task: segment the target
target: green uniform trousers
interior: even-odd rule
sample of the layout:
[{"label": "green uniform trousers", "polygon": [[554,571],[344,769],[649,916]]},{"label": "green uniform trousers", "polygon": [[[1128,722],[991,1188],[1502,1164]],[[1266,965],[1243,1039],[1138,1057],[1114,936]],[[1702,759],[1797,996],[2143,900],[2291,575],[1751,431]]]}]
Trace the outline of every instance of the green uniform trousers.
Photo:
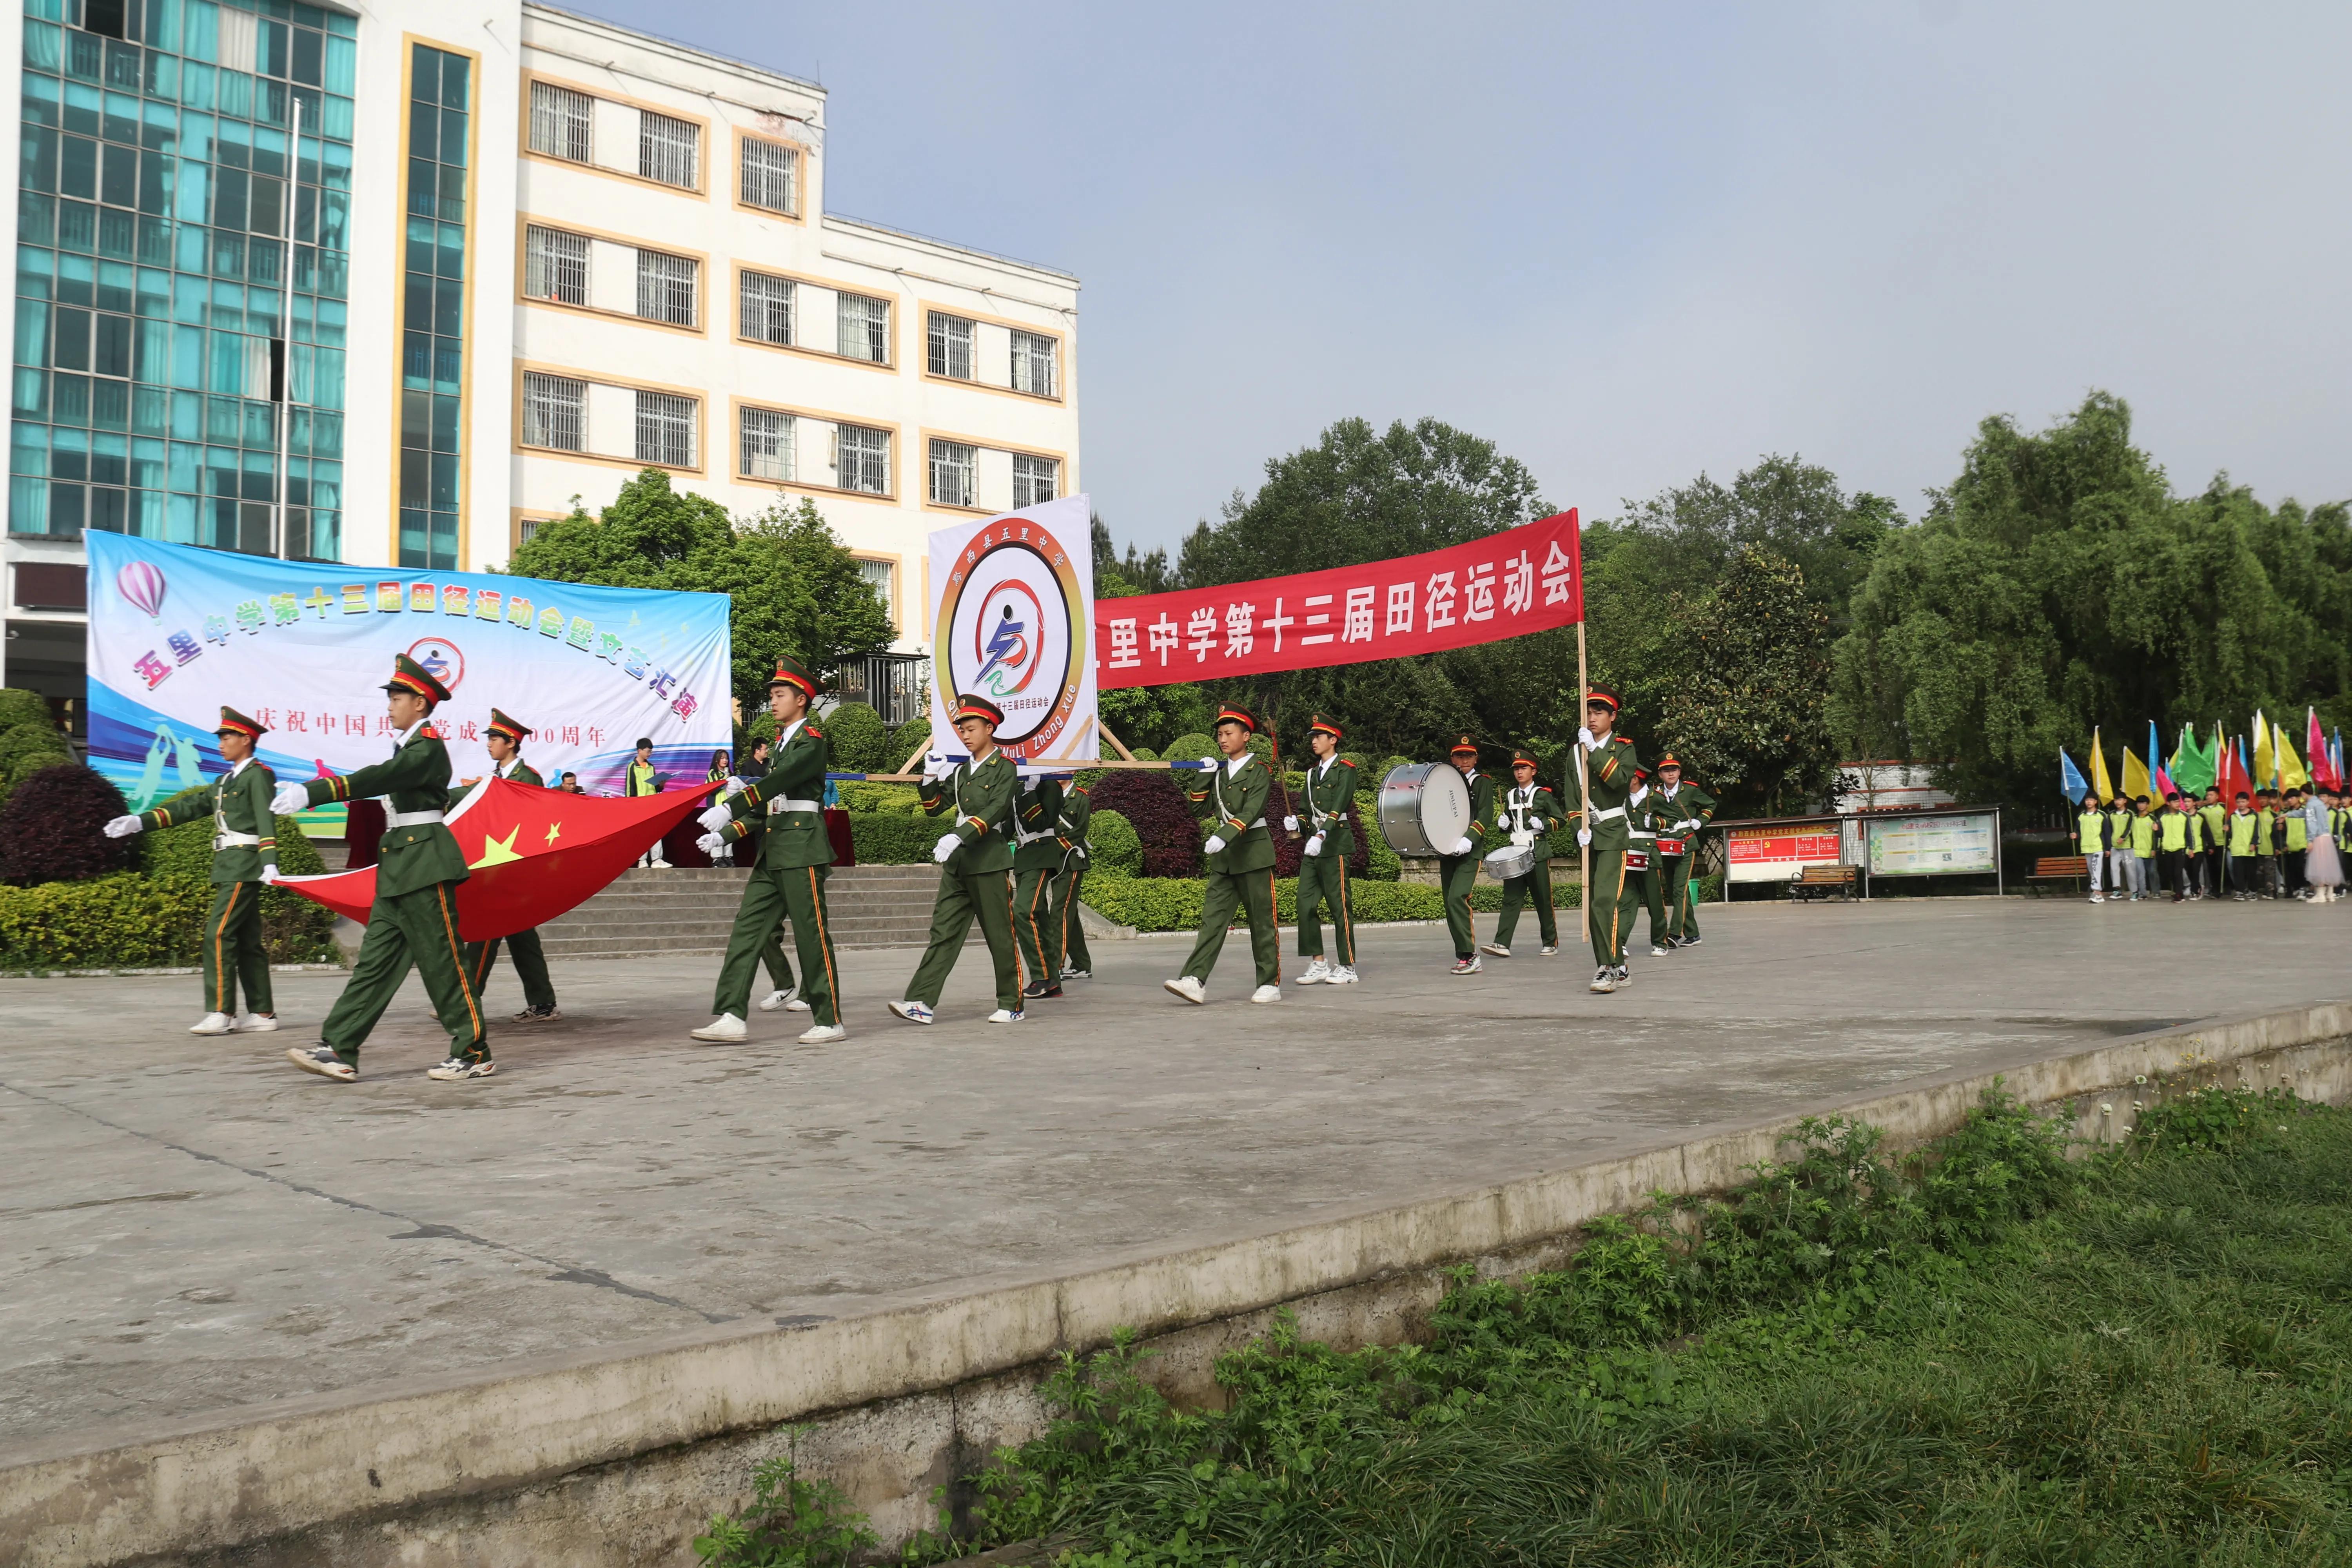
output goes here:
[{"label": "green uniform trousers", "polygon": [[772,948],[781,962],[780,922],[789,917],[799,953],[803,979],[801,999],[809,1003],[814,1023],[831,1026],[840,1023],[836,969],[824,892],[830,867],[810,866],[772,868],[761,865],[750,872],[714,993],[712,1014],[747,1017],[752,984],[763,954]]},{"label": "green uniform trousers", "polygon": [[213,900],[205,919],[202,962],[204,991],[207,1011],[236,1016],[237,990],[241,983],[248,1012],[266,1015],[275,1012],[268,967],[261,935],[260,898],[263,885],[256,881],[215,885]]},{"label": "green uniform trousers", "polygon": [[1659,874],[1669,911],[1668,934],[1678,942],[1697,938],[1700,934],[1696,915],[1696,896],[1694,877],[1697,857],[1691,855],[1661,857],[1658,861]]},{"label": "green uniform trousers", "polygon": [[451,1057],[475,1061],[489,1058],[486,1024],[458,936],[453,883],[441,882],[397,895],[377,894],[351,978],[322,1025],[321,1038],[343,1060],[357,1064],[360,1047],[394,997],[414,963],[442,1026],[450,1032]]},{"label": "green uniform trousers", "polygon": [[1053,890],[1058,873],[1050,868],[1034,868],[1016,873],[1013,902],[1013,925],[1025,973],[1048,986],[1058,985],[1063,958],[1061,922],[1055,917]]},{"label": "green uniform trousers", "polygon": [[1008,870],[971,873],[943,868],[927,948],[904,998],[937,1008],[947,980],[965,945],[972,922],[977,920],[990,952],[999,1009],[1023,1011],[1023,978],[1013,910],[1013,876]]},{"label": "green uniform trousers", "polygon": [[1624,847],[1621,844],[1605,844],[1596,839],[1591,846],[1591,879],[1586,889],[1589,897],[1588,929],[1597,966],[1614,967],[1623,964],[1625,942],[1637,904],[1638,889],[1624,866]]},{"label": "green uniform trousers", "polygon": [[772,989],[789,992],[794,989],[793,973],[782,948],[782,929],[780,925],[777,932],[772,935],[761,952],[760,958],[771,979]]},{"label": "green uniform trousers", "polygon": [[1055,878],[1052,900],[1053,917],[1062,948],[1065,967],[1091,973],[1091,960],[1079,911],[1080,891],[1087,868],[1081,862]]},{"label": "green uniform trousers", "polygon": [[[1650,944],[1654,947],[1663,946],[1669,931],[1658,855],[1654,848],[1648,851],[1649,866],[1643,870],[1627,872],[1629,888],[1633,890],[1635,906],[1647,905]],[[1629,915],[1627,934],[1630,939],[1631,920]]]},{"label": "green uniform trousers", "polygon": [[1236,908],[1245,910],[1257,986],[1280,984],[1279,947],[1274,869],[1268,868],[1234,873],[1209,871],[1205,879],[1203,908],[1198,939],[1182,973],[1205,983],[1216,963]]},{"label": "green uniform trousers", "polygon": [[1475,949],[1475,920],[1469,898],[1481,863],[1480,856],[1473,855],[1440,857],[1438,864],[1445,922],[1458,958],[1473,956]]},{"label": "green uniform trousers", "polygon": [[1548,858],[1538,858],[1527,876],[1507,879],[1502,886],[1502,900],[1495,939],[1496,945],[1510,947],[1523,900],[1532,900],[1537,917],[1542,946],[1557,947],[1558,934]]},{"label": "green uniform trousers", "polygon": [[502,939],[465,945],[466,962],[477,996],[482,995],[503,943],[524,990],[527,1005],[534,1009],[556,1007],[556,998],[537,930],[528,928]]},{"label": "green uniform trousers", "polygon": [[1352,968],[1356,961],[1352,916],[1349,901],[1346,856],[1335,852],[1300,858],[1296,897],[1298,953],[1307,957],[1320,957],[1324,952],[1318,907],[1327,908],[1333,928],[1334,950],[1331,961],[1339,966]]}]

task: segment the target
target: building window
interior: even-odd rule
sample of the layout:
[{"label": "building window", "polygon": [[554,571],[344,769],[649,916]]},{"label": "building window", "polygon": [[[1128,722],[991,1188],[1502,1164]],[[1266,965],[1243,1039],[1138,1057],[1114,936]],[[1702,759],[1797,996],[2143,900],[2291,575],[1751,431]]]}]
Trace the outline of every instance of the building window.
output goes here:
[{"label": "building window", "polygon": [[877,495],[889,495],[890,435],[887,431],[847,425],[836,426],[835,442],[837,484],[843,489]]},{"label": "building window", "polygon": [[641,248],[637,253],[637,313],[641,318],[692,328],[699,322],[697,300],[698,263],[694,259]]},{"label": "building window", "polygon": [[464,510],[462,431],[458,416],[464,384],[467,205],[471,61],[420,43],[411,45],[404,287],[400,305],[402,337],[402,402],[397,565],[438,570],[458,568]]},{"label": "building window", "polygon": [[746,270],[739,275],[739,331],[743,337],[763,342],[790,346],[793,342],[794,285],[791,280]]},{"label": "building window", "polygon": [[793,416],[771,410],[746,407],[740,411],[740,446],[741,472],[748,477],[778,481],[792,481],[795,477],[794,448],[796,426]]},{"label": "building window", "polygon": [[1050,397],[1057,395],[1055,366],[1056,340],[1049,336],[1015,330],[1011,332],[1011,384],[1015,391]]},{"label": "building window", "polygon": [[640,114],[639,174],[645,178],[684,188],[694,188],[698,183],[698,127],[690,122],[646,110]]},{"label": "building window", "polygon": [[1016,454],[1013,458],[1013,504],[1015,510],[1056,499],[1058,492],[1058,462],[1053,458]]},{"label": "building window", "polygon": [[588,302],[589,241],[586,237],[530,225],[526,231],[526,295],[530,298],[583,306]]},{"label": "building window", "polygon": [[973,379],[973,321],[935,311],[928,313],[928,369],[932,374],[967,380]]},{"label": "building window", "polygon": [[586,382],[526,371],[523,379],[523,443],[528,446],[575,452],[584,451]]},{"label": "building window", "polygon": [[875,593],[884,611],[895,617],[895,563],[858,557],[856,563],[863,577]]},{"label": "building window", "polygon": [[518,520],[515,542],[518,547],[530,542],[543,525],[554,519],[525,517]]},{"label": "building window", "polygon": [[929,447],[929,500],[939,504],[966,507],[972,506],[977,448],[971,445],[933,438]]},{"label": "building window", "polygon": [[745,205],[787,215],[796,212],[797,153],[793,149],[772,142],[747,139],[741,142],[740,198]]},{"label": "building window", "polygon": [[842,356],[878,363],[888,363],[889,304],[886,300],[844,292],[837,296],[838,348]]},{"label": "building window", "polygon": [[678,468],[695,467],[695,421],[697,404],[693,398],[641,391],[636,394],[635,453],[637,461]]},{"label": "building window", "polygon": [[536,81],[531,85],[530,102],[530,147],[533,152],[584,163],[592,159],[592,100],[588,95]]}]

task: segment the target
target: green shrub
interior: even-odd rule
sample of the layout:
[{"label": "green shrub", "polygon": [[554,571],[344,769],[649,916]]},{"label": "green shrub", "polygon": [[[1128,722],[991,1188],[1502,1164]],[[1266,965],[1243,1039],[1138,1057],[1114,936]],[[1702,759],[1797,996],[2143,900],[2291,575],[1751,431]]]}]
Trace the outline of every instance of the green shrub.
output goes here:
[{"label": "green shrub", "polygon": [[1088,820],[1088,847],[1091,868],[1100,875],[1133,878],[1141,874],[1144,849],[1139,837],[1126,817],[1116,810],[1093,812]]},{"label": "green shrub", "polygon": [[[929,748],[931,736],[929,718],[925,714],[909,720],[891,731],[881,769],[869,771],[890,771],[899,769],[911,754]],[[919,764],[914,771],[920,772]]]},{"label": "green shrub", "polygon": [[37,693],[26,689],[0,688],[0,732],[23,725],[39,724],[55,731],[54,721],[47,700]]},{"label": "green shrub", "polygon": [[947,829],[939,820],[900,812],[865,812],[853,810],[848,813],[856,855],[860,865],[930,865],[934,845]]},{"label": "green shrub", "polygon": [[836,786],[839,805],[854,815],[860,812],[898,815],[921,815],[921,805],[915,785],[842,782]]},{"label": "green shrub", "polygon": [[[1084,883],[1083,900],[1109,919],[1141,931],[1197,930],[1204,900],[1205,882],[1191,879],[1129,878],[1100,874],[1099,870]],[[1432,885],[1350,881],[1350,904],[1359,923],[1443,919],[1442,891]],[[1296,923],[1297,879],[1281,878],[1276,881],[1278,922]],[[1237,911],[1235,924],[1244,923]]]},{"label": "green shrub", "polygon": [[1195,760],[1204,757],[1214,757],[1220,754],[1212,737],[1204,733],[1193,732],[1175,737],[1160,753],[1161,759],[1181,760]]},{"label": "green shrub", "polygon": [[1377,812],[1367,804],[1370,798],[1360,794],[1357,798],[1359,806],[1358,816],[1366,826],[1365,842],[1367,867],[1363,876],[1368,881],[1396,882],[1402,878],[1402,859],[1390,846],[1377,826]]},{"label": "green shrub", "polygon": [[[10,970],[76,968],[136,968],[185,965],[199,961],[205,919],[214,893],[209,884],[185,876],[127,873],[86,881],[49,883],[24,889],[0,888],[0,968]],[[264,950],[272,963],[332,961],[332,912],[290,891],[271,889],[262,894],[261,911]]]},{"label": "green shrub", "polygon": [[[209,880],[213,858],[213,826],[209,818],[155,832],[142,833],[135,841],[145,853],[145,868],[150,875],[185,877],[203,883]],[[321,858],[293,816],[275,817],[279,872],[289,876],[318,874],[327,869]]]},{"label": "green shrub", "polygon": [[887,772],[901,759],[883,757],[889,749],[889,734],[878,713],[867,704],[854,701],[838,704],[818,721],[819,729],[829,743],[832,769],[844,772]]}]

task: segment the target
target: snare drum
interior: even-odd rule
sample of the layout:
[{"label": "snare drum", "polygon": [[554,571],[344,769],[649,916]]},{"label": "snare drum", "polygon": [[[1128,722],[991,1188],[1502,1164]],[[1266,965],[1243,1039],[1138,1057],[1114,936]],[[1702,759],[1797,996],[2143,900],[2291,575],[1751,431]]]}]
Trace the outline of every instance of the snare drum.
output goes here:
[{"label": "snare drum", "polygon": [[1536,853],[1532,844],[1507,846],[1491,852],[1485,858],[1484,864],[1487,874],[1497,881],[1507,881],[1530,874],[1536,863]]},{"label": "snare drum", "polygon": [[1679,837],[1661,837],[1657,841],[1657,853],[1663,857],[1678,857],[1685,854],[1685,840]]},{"label": "snare drum", "polygon": [[1383,780],[1379,796],[1378,819],[1382,835],[1395,853],[1403,858],[1435,858],[1451,853],[1451,847],[1466,836],[1471,821],[1471,800],[1468,787],[1460,772],[1448,763],[1402,764],[1390,772]]},{"label": "snare drum", "polygon": [[1650,852],[1645,849],[1628,848],[1623,855],[1623,868],[1629,871],[1639,871],[1650,868]]}]

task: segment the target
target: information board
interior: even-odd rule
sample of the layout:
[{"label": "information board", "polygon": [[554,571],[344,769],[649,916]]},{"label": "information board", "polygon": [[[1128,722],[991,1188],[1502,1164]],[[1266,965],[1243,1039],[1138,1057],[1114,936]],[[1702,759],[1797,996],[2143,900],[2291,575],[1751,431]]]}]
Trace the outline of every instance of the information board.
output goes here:
[{"label": "information board", "polygon": [[1727,828],[1728,878],[1731,882],[1787,881],[1803,867],[1841,862],[1841,823],[1834,817],[1816,822],[1780,824],[1759,828]]},{"label": "information board", "polygon": [[1997,869],[1997,817],[1990,813],[1872,818],[1865,821],[1867,868],[1873,878],[1942,874],[1991,873]]}]

